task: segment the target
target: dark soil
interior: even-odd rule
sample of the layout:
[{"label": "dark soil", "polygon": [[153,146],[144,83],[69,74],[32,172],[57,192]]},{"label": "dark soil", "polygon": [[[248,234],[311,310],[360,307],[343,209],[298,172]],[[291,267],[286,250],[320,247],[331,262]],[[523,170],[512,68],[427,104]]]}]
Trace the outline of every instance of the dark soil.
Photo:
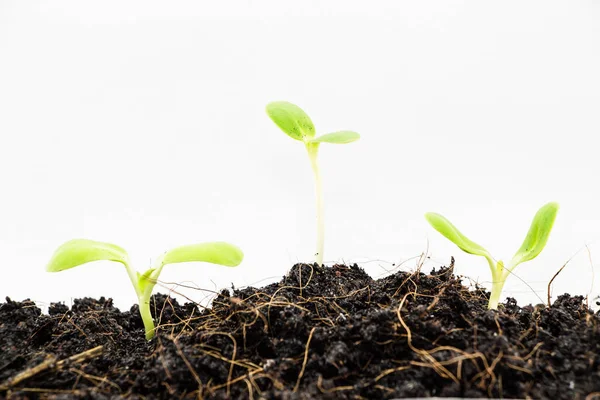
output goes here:
[{"label": "dark soil", "polygon": [[161,294],[153,297],[154,312],[160,325],[156,338],[147,343],[136,305],[124,313],[115,308],[109,298],[75,300],[71,309],[61,304],[52,304],[46,316],[30,301],[0,303],[0,398],[109,399],[121,398],[292,399],[376,399],[429,396],[492,397],[551,399],[600,399],[600,314],[588,310],[584,297],[563,295],[550,308],[542,305],[520,307],[510,298],[499,311],[487,311],[487,292],[467,290],[453,274],[451,266],[427,274],[402,272],[374,281],[360,267],[339,265],[324,268],[299,263],[278,283],[264,287],[221,292],[208,310],[191,303],[183,305]]}]

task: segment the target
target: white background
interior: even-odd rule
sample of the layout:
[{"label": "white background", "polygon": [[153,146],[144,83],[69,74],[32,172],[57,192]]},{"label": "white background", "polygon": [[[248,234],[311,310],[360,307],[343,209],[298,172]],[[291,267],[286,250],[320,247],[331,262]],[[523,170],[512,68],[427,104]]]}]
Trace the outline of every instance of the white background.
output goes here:
[{"label": "white background", "polygon": [[[375,278],[401,263],[404,270],[414,269],[417,256],[428,249],[431,258],[424,271],[456,258],[456,272],[488,286],[491,277],[485,259],[464,254],[425,223],[425,211],[440,212],[499,259],[510,259],[522,242],[535,211],[547,201],[559,201],[562,207],[546,250],[536,259],[517,268],[504,293],[535,304],[545,300],[548,280],[568,259],[573,258],[555,283],[554,294],[569,293],[596,296],[600,293],[600,193],[598,136],[600,132],[600,2],[584,1],[292,1],[167,2],[137,1],[0,1],[0,295],[20,300],[31,297],[42,305],[85,296],[112,296],[119,307],[129,309],[136,296],[121,265],[102,262],[51,275],[43,270],[54,249],[69,238],[81,237],[112,242],[127,249],[139,270],[147,268],[151,260],[174,245],[225,239],[245,250],[244,264],[234,269],[204,264],[167,266],[161,280],[191,284],[210,291],[228,286],[261,285],[280,279],[294,262],[312,260],[315,236],[313,180],[304,146],[286,137],[267,117],[263,107],[272,100],[289,100],[306,109],[321,133],[344,129],[359,131],[362,140],[346,146],[323,145],[320,154],[326,206],[326,261],[358,263]],[[189,298],[200,302],[211,293],[192,289],[180,289]]]}]

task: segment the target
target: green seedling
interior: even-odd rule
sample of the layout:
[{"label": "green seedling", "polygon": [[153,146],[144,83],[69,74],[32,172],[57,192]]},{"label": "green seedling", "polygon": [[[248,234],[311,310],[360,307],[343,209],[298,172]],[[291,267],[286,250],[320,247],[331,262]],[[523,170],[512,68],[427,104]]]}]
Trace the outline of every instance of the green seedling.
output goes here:
[{"label": "green seedling", "polygon": [[316,196],[317,230],[317,243],[316,247],[315,260],[319,265],[323,265],[324,241],[324,208],[321,178],[318,165],[317,158],[320,143],[344,144],[356,141],[361,136],[357,133],[352,131],[339,131],[330,133],[315,137],[316,131],[313,123],[309,116],[299,107],[291,103],[283,101],[277,101],[267,104],[266,111],[268,115],[281,130],[293,139],[303,142],[308,153],[315,180]]},{"label": "green seedling", "polygon": [[48,272],[58,272],[91,262],[98,261],[111,261],[118,262],[124,265],[138,298],[140,314],[145,328],[145,335],[147,340],[153,339],[155,332],[155,328],[150,309],[150,299],[153,289],[164,266],[170,264],[186,262],[207,262],[232,267],[239,265],[244,257],[241,250],[235,246],[224,242],[212,242],[180,246],[165,253],[157,259],[153,266],[141,274],[131,268],[128,253],[122,248],[113,244],[84,239],[75,239],[66,242],[56,250],[46,268]]},{"label": "green seedling", "polygon": [[467,238],[449,221],[441,215],[434,213],[427,213],[425,216],[430,225],[462,250],[467,253],[485,257],[489,264],[491,271],[493,280],[491,293],[488,305],[488,309],[497,309],[501,293],[507,277],[519,264],[533,259],[538,256],[545,246],[547,242],[555,220],[559,207],[557,203],[551,202],[539,209],[533,220],[528,233],[521,247],[506,266],[502,261],[495,261],[489,252],[481,246]]}]

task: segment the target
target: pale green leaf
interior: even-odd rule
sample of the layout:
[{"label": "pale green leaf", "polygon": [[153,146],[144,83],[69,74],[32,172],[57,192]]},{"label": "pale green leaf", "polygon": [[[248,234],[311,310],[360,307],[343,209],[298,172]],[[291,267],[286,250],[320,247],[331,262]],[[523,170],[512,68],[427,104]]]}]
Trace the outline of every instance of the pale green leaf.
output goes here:
[{"label": "pale green leaf", "polygon": [[425,217],[432,227],[435,229],[445,237],[458,246],[459,248],[467,253],[486,257],[490,261],[492,258],[488,251],[483,248],[483,247],[472,241],[462,234],[451,222],[441,215],[436,213],[427,213]]},{"label": "pale green leaf", "polygon": [[351,131],[337,131],[339,132],[334,132],[322,135],[318,137],[309,140],[313,143],[321,143],[344,144],[354,142],[360,138],[360,135],[358,133]]},{"label": "pale green leaf", "polygon": [[315,128],[313,123],[309,116],[299,107],[291,103],[284,101],[270,102],[266,107],[266,111],[268,115],[279,128],[286,134],[294,139],[302,141],[310,139],[315,136]]},{"label": "pale green leaf", "polygon": [[76,239],[63,243],[54,253],[46,268],[47,272],[56,272],[72,268],[89,262],[98,261],[113,261],[121,263],[128,267],[129,258],[127,252],[122,248],[113,244],[84,239]]},{"label": "pale green leaf", "polygon": [[532,223],[525,239],[521,247],[514,256],[511,262],[511,268],[515,267],[519,264],[533,259],[538,256],[545,246],[547,242],[559,209],[558,203],[552,202],[540,208],[534,217]]},{"label": "pale green leaf", "polygon": [[162,265],[185,262],[206,262],[233,267],[239,265],[243,258],[243,253],[238,247],[224,242],[211,242],[180,246],[169,251],[163,255]]}]

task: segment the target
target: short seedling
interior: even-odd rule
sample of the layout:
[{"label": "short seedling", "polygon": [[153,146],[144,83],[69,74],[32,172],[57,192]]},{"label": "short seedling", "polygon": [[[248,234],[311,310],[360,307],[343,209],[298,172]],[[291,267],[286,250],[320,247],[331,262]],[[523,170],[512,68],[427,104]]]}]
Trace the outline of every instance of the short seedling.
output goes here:
[{"label": "short seedling", "polygon": [[46,268],[48,272],[56,272],[61,271],[94,261],[112,261],[119,262],[124,265],[138,298],[140,314],[145,328],[146,340],[154,338],[155,328],[150,309],[150,299],[153,289],[162,270],[165,265],[184,262],[206,262],[233,267],[239,265],[244,257],[241,250],[235,246],[224,242],[213,242],[187,245],[175,248],[165,253],[157,259],[153,266],[141,274],[131,268],[128,254],[124,249],[113,244],[84,239],[74,239],[63,244],[56,250]]},{"label": "short seedling", "polygon": [[352,131],[339,131],[330,133],[315,137],[316,131],[313,123],[309,116],[299,107],[291,103],[283,101],[278,101],[267,104],[266,110],[268,115],[281,130],[293,139],[303,142],[307,150],[313,172],[314,172],[316,192],[317,230],[316,261],[319,265],[323,265],[324,239],[324,209],[321,178],[317,161],[318,150],[321,143],[344,144],[356,141],[361,136],[357,133]]},{"label": "short seedling", "polygon": [[551,202],[539,209],[533,220],[528,233],[521,247],[516,253],[506,267],[502,261],[495,261],[488,251],[481,246],[470,240],[466,237],[449,221],[444,217],[435,213],[427,213],[425,216],[428,222],[440,233],[459,247],[459,248],[467,253],[485,257],[489,264],[492,274],[492,288],[488,306],[489,309],[497,309],[501,293],[507,277],[514,269],[518,265],[522,263],[533,259],[538,256],[545,246],[549,237],[552,228],[559,208],[557,203]]}]

